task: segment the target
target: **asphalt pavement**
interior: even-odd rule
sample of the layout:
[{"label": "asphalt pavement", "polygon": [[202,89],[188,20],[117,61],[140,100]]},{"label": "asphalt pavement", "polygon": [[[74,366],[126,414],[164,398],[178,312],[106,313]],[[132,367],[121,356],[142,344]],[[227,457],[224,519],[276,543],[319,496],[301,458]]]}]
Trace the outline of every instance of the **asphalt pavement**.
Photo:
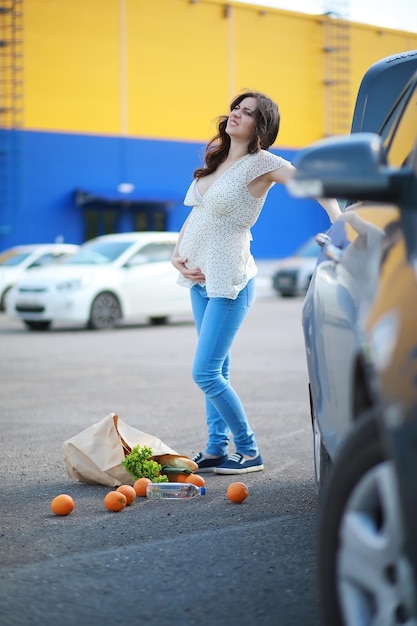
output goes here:
[{"label": "asphalt pavement", "polygon": [[[205,430],[202,396],[192,381],[190,373],[196,334],[190,318],[174,319],[168,326],[156,327],[139,322],[109,331],[73,330],[62,324],[46,332],[29,332],[19,322],[0,316],[1,373],[1,473],[0,624],[6,626],[96,626],[154,623],[164,626],[250,626],[320,626],[316,580],[316,535],[317,503],[314,488],[306,370],[301,323],[302,298],[281,299],[270,290],[270,265],[263,264],[258,283],[258,297],[236,341],[232,355],[232,381],[244,403],[264,458],[265,471],[239,476],[204,475],[208,494],[186,501],[149,501],[142,497],[118,514],[105,510],[102,499],[110,488],[74,482],[66,473],[62,456],[62,442],[114,411],[128,425],[157,436],[179,453],[191,456],[205,447]],[[50,500],[60,492],[72,495],[76,509],[66,518],[51,514]],[[226,497],[227,486],[238,479],[249,487],[249,497],[241,504],[232,504]]]}]

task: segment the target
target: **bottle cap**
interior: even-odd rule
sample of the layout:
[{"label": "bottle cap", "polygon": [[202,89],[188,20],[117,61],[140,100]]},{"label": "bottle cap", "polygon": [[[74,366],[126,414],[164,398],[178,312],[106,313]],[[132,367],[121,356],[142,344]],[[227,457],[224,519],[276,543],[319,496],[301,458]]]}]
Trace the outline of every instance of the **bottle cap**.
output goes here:
[{"label": "bottle cap", "polygon": [[201,488],[200,486],[200,494],[202,495],[206,495],[206,489],[203,485]]}]

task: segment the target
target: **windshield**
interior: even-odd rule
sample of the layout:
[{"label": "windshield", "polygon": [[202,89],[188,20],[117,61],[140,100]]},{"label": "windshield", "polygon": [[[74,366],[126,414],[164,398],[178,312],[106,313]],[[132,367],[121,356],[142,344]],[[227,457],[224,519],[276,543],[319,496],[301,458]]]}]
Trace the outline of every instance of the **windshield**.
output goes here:
[{"label": "windshield", "polygon": [[10,251],[0,254],[0,265],[5,266],[17,266],[30,256],[31,252],[25,252]]},{"label": "windshield", "polygon": [[385,146],[387,150],[389,164],[398,167],[402,167],[410,156],[413,150],[417,127],[416,115],[417,107],[417,88],[414,80],[403,93],[396,103],[381,130],[381,135],[384,139]]},{"label": "windshield", "polygon": [[128,240],[130,241],[97,242],[87,243],[83,245],[79,253],[76,254],[67,260],[65,264],[108,264],[114,261],[130,247],[136,242]]},{"label": "windshield", "polygon": [[[402,167],[406,164],[412,153],[417,131],[417,118],[416,114],[417,108],[417,83],[415,77],[405,88],[393,106],[378,133],[383,139],[389,165],[397,167]],[[357,201],[350,200],[346,202],[345,209]]]}]

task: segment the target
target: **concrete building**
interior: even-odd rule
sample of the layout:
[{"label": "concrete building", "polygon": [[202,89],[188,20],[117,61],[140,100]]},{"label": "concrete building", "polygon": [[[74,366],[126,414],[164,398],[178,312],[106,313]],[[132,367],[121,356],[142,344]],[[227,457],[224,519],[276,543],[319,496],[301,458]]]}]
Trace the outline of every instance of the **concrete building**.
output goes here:
[{"label": "concrete building", "polygon": [[[281,130],[272,151],[290,160],[300,148],[327,135],[349,132],[355,96],[364,72],[372,63],[384,57],[417,48],[417,34],[349,22],[338,14],[315,16],[221,0],[16,0],[0,0],[1,72],[4,78],[0,98],[0,250],[21,243],[61,240],[78,244],[96,235],[111,232],[154,229],[178,230],[189,210],[181,204],[195,168],[200,165],[206,142],[213,135],[216,116],[227,113],[230,100],[245,87],[264,91],[280,104]],[[253,232],[253,251],[256,258],[277,258],[290,253],[309,236],[328,227],[328,218],[317,202],[292,199],[283,186],[274,186]]]}]

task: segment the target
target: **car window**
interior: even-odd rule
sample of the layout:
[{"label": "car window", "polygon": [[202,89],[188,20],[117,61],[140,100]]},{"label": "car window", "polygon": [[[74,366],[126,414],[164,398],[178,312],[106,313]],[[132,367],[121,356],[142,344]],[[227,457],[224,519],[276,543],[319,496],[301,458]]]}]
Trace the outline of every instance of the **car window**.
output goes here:
[{"label": "car window", "polygon": [[414,82],[403,94],[397,102],[389,117],[381,130],[381,134],[384,138],[387,152],[388,161],[390,165],[400,167],[404,165],[412,152],[417,134],[417,88]]},{"label": "car window", "polygon": [[29,269],[31,268],[40,267],[61,261],[70,255],[68,253],[62,252],[58,253],[50,252],[51,253],[46,253],[41,256],[29,265]]},{"label": "car window", "polygon": [[[389,165],[397,167],[403,167],[412,154],[416,139],[417,133],[417,80],[413,79],[408,85],[397,100],[383,124],[378,134],[383,138]],[[358,201],[356,200],[348,200],[345,204],[344,210]]]},{"label": "car window", "polygon": [[165,262],[170,261],[175,247],[175,243],[171,242],[154,242],[147,244],[141,248],[139,253],[141,257],[143,257],[145,261],[144,262],[152,263],[159,262]]},{"label": "car window", "polygon": [[31,253],[29,252],[19,252],[21,253],[10,251],[6,251],[0,255],[0,265],[5,266],[16,266],[23,262]]},{"label": "car window", "polygon": [[107,264],[113,262],[131,246],[136,242],[133,239],[128,241],[116,242],[94,242],[84,244],[79,252],[65,261],[65,264]]}]

